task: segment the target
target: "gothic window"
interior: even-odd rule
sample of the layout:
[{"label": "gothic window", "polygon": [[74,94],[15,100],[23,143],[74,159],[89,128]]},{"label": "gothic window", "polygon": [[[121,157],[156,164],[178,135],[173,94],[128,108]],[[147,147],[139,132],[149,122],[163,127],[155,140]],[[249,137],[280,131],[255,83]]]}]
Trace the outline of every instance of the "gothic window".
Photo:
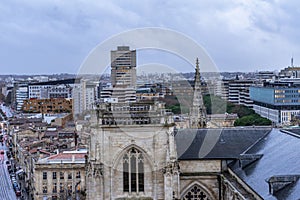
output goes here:
[{"label": "gothic window", "polygon": [[208,195],[204,192],[202,190],[198,185],[193,185],[185,194],[182,199],[185,200],[209,200],[209,199]]},{"label": "gothic window", "polygon": [[141,152],[134,148],[131,148],[130,150],[126,152],[123,158],[123,191],[126,192],[143,192],[144,190],[144,160],[143,156]]}]

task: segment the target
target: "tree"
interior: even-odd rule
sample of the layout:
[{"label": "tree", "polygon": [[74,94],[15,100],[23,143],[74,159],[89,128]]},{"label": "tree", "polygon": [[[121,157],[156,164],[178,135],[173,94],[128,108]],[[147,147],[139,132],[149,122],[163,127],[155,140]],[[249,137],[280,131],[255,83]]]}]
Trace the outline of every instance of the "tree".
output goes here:
[{"label": "tree", "polygon": [[250,115],[244,116],[240,118],[235,121],[234,126],[253,126],[253,125],[257,126],[270,125],[272,124],[271,120],[267,119],[262,117],[257,114],[252,114]]},{"label": "tree", "polygon": [[254,110],[251,109],[243,105],[238,105],[228,102],[225,100],[217,96],[211,95],[206,95],[204,96],[203,97],[204,104],[206,107],[208,115],[209,114],[224,114],[225,112],[230,113],[235,113],[237,114],[239,118],[235,121],[234,126],[247,126],[258,125],[256,126],[265,125],[270,125],[273,123],[268,119],[264,118],[255,113]]}]

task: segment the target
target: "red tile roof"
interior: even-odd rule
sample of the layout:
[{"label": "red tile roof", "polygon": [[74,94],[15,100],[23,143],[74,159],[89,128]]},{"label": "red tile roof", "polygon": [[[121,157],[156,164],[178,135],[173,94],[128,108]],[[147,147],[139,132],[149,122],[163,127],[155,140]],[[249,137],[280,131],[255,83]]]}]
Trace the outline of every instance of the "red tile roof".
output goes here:
[{"label": "red tile roof", "polygon": [[75,159],[84,159],[86,154],[87,153],[60,153],[49,157],[48,160],[56,160],[69,159],[73,159],[73,155]]}]

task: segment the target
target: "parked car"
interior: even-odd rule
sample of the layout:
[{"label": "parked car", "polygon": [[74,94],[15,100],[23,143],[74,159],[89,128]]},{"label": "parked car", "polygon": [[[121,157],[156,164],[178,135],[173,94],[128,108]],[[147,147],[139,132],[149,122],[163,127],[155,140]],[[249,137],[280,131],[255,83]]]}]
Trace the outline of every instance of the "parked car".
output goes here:
[{"label": "parked car", "polygon": [[2,154],[4,154],[4,150],[0,150],[0,154],[4,155]]},{"label": "parked car", "polygon": [[17,182],[15,182],[12,184],[15,191],[19,189],[19,186]]},{"label": "parked car", "polygon": [[16,195],[17,196],[21,196],[21,191],[19,189],[15,191]]}]

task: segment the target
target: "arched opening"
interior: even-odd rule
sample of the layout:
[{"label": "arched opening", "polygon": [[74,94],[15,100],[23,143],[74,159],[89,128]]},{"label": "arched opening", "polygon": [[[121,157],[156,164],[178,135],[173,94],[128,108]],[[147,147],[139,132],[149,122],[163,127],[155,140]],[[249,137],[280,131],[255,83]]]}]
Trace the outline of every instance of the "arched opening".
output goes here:
[{"label": "arched opening", "polygon": [[144,192],[144,157],[142,153],[140,151],[133,147],[132,147],[124,154],[123,159],[123,191],[126,192]]}]

